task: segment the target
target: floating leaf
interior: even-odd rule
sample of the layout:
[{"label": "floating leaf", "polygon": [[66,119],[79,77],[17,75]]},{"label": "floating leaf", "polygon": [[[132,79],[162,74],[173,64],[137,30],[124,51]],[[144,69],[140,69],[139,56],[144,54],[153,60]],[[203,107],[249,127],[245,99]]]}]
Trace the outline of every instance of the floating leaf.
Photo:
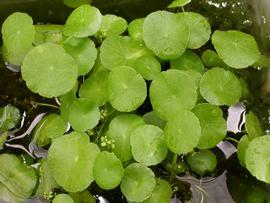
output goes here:
[{"label": "floating leaf", "polygon": [[73,102],[70,106],[68,117],[68,119],[71,125],[74,130],[83,132],[93,128],[99,123],[100,117],[100,113],[99,109],[95,103],[91,100],[83,98],[81,98],[73,101]]},{"label": "floating leaf", "polygon": [[214,68],[212,69],[207,71],[203,76],[200,83],[200,92],[203,98],[207,101],[212,104],[222,106],[220,105],[225,105],[230,106],[235,104],[240,100],[241,96],[241,85],[238,79],[232,72],[224,70],[225,69],[219,68]]},{"label": "floating leaf", "polygon": [[201,129],[199,119],[192,112],[188,111],[182,111],[177,114],[171,119],[166,124],[164,132],[167,145],[168,148],[173,152],[179,154],[185,154],[191,152],[198,144],[200,137],[201,133]]},{"label": "floating leaf", "polygon": [[150,197],[156,185],[155,176],[155,175],[151,169],[147,167],[137,163],[132,163],[134,164],[130,164],[126,169],[125,167],[125,173],[124,177],[120,186],[121,190],[124,195],[129,201],[140,202]]},{"label": "floating leaf", "polygon": [[93,169],[94,161],[99,151],[98,145],[89,142],[89,137],[83,133],[73,132],[67,135],[66,135],[54,140],[48,151],[48,163],[50,168],[57,183],[67,191],[70,192],[77,192],[85,190],[90,184],[94,180],[93,173]]},{"label": "floating leaf", "polygon": [[91,0],[63,0],[64,5],[65,5],[72,8],[76,8],[84,4],[89,4],[93,1]]},{"label": "floating leaf", "polygon": [[143,26],[145,18],[140,18],[136,19],[130,22],[128,26],[128,32],[130,37],[138,41],[143,42]]},{"label": "floating leaf", "polygon": [[151,197],[141,203],[156,203],[158,202],[167,203],[171,202],[171,198],[172,192],[171,186],[166,180],[160,179],[156,179],[156,185],[152,193]]},{"label": "floating leaf", "polygon": [[34,45],[38,45],[42,44],[46,42],[58,43],[62,42],[63,38],[63,30],[64,26],[63,25],[59,25],[49,24],[44,25],[38,24],[40,25],[35,25],[35,38],[33,42]]},{"label": "floating leaf", "polygon": [[84,190],[86,191],[75,193],[69,193],[69,196],[73,199],[74,203],[96,203],[96,201],[94,197],[92,196],[88,190]]},{"label": "floating leaf", "polygon": [[97,51],[95,47],[95,44],[88,38],[72,38],[67,41],[68,42],[63,43],[63,46],[67,53],[71,55],[75,60],[76,63],[78,67],[78,74],[80,75],[84,75],[90,72],[94,65],[95,61],[97,57]]},{"label": "floating leaf", "polygon": [[40,147],[44,146],[48,144],[54,139],[61,136],[66,132],[67,128],[67,124],[60,115],[54,114],[49,114],[49,115],[43,118],[42,119],[35,128],[33,134],[33,141],[36,145]]},{"label": "floating leaf", "polygon": [[161,119],[167,120],[175,114],[184,109],[189,110],[194,107],[197,100],[197,88],[193,80],[184,73],[178,70],[169,70],[160,73],[152,82],[150,88],[150,99],[154,110]]},{"label": "floating leaf", "polygon": [[209,68],[218,67],[226,67],[226,65],[222,60],[217,54],[215,51],[208,49],[205,51],[204,51],[201,57],[203,62],[205,66]]},{"label": "floating leaf", "polygon": [[262,136],[264,133],[262,128],[261,125],[259,118],[251,111],[245,116],[245,126],[247,133],[247,135],[250,139],[251,140],[255,138],[256,137]]},{"label": "floating leaf", "polygon": [[0,135],[0,151],[2,149],[4,144],[6,141],[8,137],[8,132],[7,131],[3,133]]},{"label": "floating leaf", "polygon": [[7,105],[7,106],[0,108],[0,131],[6,131],[10,130],[16,126],[19,122],[21,118],[19,109],[11,105]]},{"label": "floating leaf", "polygon": [[162,129],[164,129],[165,125],[166,125],[166,121],[159,118],[155,112],[153,111],[146,113],[143,117],[144,120],[146,124],[154,125]]},{"label": "floating leaf", "polygon": [[167,148],[164,137],[163,130],[162,130],[158,127],[151,125],[143,125],[134,129],[131,134],[130,138],[130,142],[132,150],[132,154],[135,160],[140,163],[148,166],[152,165],[156,165],[162,162],[165,158],[167,154]]},{"label": "floating leaf", "polygon": [[196,71],[200,73],[204,73],[205,72],[203,63],[202,62],[199,56],[197,55],[193,52],[189,50],[187,50],[183,55],[176,59],[170,61],[170,64],[172,69],[185,70],[191,70]]},{"label": "floating leaf", "polygon": [[145,47],[139,42],[132,39],[132,38],[125,36],[126,37],[120,36],[112,36],[104,40],[100,48],[100,55],[102,64],[108,69],[111,70],[120,66],[129,66],[133,67],[134,62],[143,56],[152,56],[153,54]]},{"label": "floating leaf", "polygon": [[116,187],[120,184],[122,179],[124,175],[124,169],[122,165],[122,162],[112,153],[105,151],[101,152],[97,156],[95,161],[93,170],[94,178],[99,187],[103,189],[108,190],[112,189]]},{"label": "floating leaf", "polygon": [[52,203],[74,203],[73,199],[68,195],[66,194],[60,194],[56,195],[57,196],[53,199]]},{"label": "floating leaf", "polygon": [[157,11],[152,13],[147,16],[144,22],[143,31],[143,36],[146,46],[153,51],[156,55],[162,59],[175,59],[179,57],[184,53],[188,43],[189,37],[189,29],[184,17],[176,14],[165,11]]},{"label": "floating leaf", "polygon": [[205,17],[197,13],[191,12],[186,12],[177,14],[183,16],[185,20],[189,27],[190,32],[189,41],[187,47],[191,49],[197,49],[206,44],[209,39],[210,39],[211,31],[211,27],[209,23]]},{"label": "floating leaf", "polygon": [[257,137],[250,142],[246,151],[245,159],[245,163],[246,167],[252,175],[256,177],[259,180],[263,181],[267,183],[270,183],[270,147],[269,149],[270,143],[270,136],[265,135],[267,136],[263,136]]},{"label": "floating leaf", "polygon": [[182,7],[190,3],[192,1],[190,0],[175,0],[166,8],[173,8]]},{"label": "floating leaf", "polygon": [[23,65],[21,69],[23,78],[26,82],[27,87],[33,92],[38,93],[42,96],[50,98],[59,96],[64,94],[71,90],[74,86],[77,80],[78,69],[73,58],[65,52],[65,50],[59,45],[51,43],[44,43],[46,44],[39,45],[32,49],[26,56],[23,62]]},{"label": "floating leaf", "polygon": [[127,161],[132,158],[131,148],[130,143],[130,137],[132,130],[139,126],[144,124],[144,122],[142,118],[134,114],[125,114],[116,117],[110,122],[109,129],[106,134],[108,138],[115,141],[115,146],[112,150],[119,159],[123,162]]},{"label": "floating leaf", "polygon": [[220,57],[228,66],[239,69],[246,68],[254,63],[259,59],[261,55],[257,44],[253,36],[250,35],[242,32],[233,30],[227,31],[222,31],[216,30],[212,36],[212,42],[217,52]]},{"label": "floating leaf", "polygon": [[99,30],[96,34],[96,37],[101,38],[101,39],[104,38],[111,36],[119,35],[123,33],[126,29],[127,27],[127,23],[125,19],[121,17],[115,15],[109,14],[102,16],[102,21],[101,26]]},{"label": "floating leaf", "polygon": [[126,66],[122,66],[112,70],[108,77],[107,89],[107,93],[110,104],[117,110],[123,112],[130,112],[135,110],[141,105],[142,105],[147,95],[147,91],[146,84],[144,80],[141,75],[137,74],[135,70],[131,68]]},{"label": "floating leaf", "polygon": [[34,40],[35,34],[35,30],[32,19],[28,14],[19,12],[15,12],[6,19],[3,24],[1,30],[3,41],[3,43],[6,49],[6,53],[7,59],[10,63],[17,65],[21,65],[23,59],[25,55],[32,47],[32,43]]},{"label": "floating leaf", "polygon": [[98,106],[101,106],[108,102],[107,91],[107,78],[108,80],[109,71],[107,70],[102,70],[91,74],[88,79],[87,78],[81,86],[79,92],[79,96],[82,98],[86,98],[95,101]]},{"label": "floating leaf", "polygon": [[197,147],[200,149],[207,149],[215,147],[226,135],[227,131],[227,126],[226,121],[223,117],[223,113],[221,109],[217,106],[209,104],[199,104],[192,110],[195,115],[199,118],[200,124],[202,131],[202,133]]},{"label": "floating leaf", "polygon": [[212,151],[208,150],[199,150],[201,151],[191,153],[188,157],[187,160],[187,161],[192,171],[201,176],[203,176],[207,174],[208,173],[214,172],[217,166],[217,158],[215,154]]},{"label": "floating leaf", "polygon": [[68,18],[66,22],[64,30],[64,34],[67,36],[71,36],[79,38],[82,38],[94,35],[99,29],[101,25],[102,20],[102,16],[99,10],[96,8],[92,6],[88,5],[81,5],[72,12]]},{"label": "floating leaf", "polygon": [[0,157],[0,182],[12,195],[14,198],[22,200],[19,202],[21,202],[31,196],[36,186],[37,180],[36,174],[34,169],[22,163],[20,159],[14,155],[10,154],[1,154]]},{"label": "floating leaf", "polygon": [[245,159],[246,151],[250,142],[251,141],[247,135],[246,135],[242,136],[242,137],[238,143],[237,148],[237,156],[240,164],[244,167],[245,167]]},{"label": "floating leaf", "polygon": [[61,105],[60,106],[60,114],[62,118],[66,121],[68,121],[68,116],[70,107],[74,100],[77,98],[74,92],[72,91],[71,91],[67,93],[60,98]]}]

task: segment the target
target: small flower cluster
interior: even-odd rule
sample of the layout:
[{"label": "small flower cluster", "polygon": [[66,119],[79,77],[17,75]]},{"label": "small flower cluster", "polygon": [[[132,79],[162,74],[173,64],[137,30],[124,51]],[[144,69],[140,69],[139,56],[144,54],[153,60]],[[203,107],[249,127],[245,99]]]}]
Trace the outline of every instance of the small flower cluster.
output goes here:
[{"label": "small flower cluster", "polygon": [[115,140],[112,140],[107,137],[108,136],[105,136],[101,137],[101,146],[103,147],[107,147],[111,149],[114,149],[115,147]]}]

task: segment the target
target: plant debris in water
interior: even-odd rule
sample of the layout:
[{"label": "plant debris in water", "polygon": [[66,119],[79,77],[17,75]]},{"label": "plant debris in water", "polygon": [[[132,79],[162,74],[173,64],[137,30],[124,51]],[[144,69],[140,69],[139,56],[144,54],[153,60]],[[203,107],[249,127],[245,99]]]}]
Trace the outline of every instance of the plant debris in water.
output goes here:
[{"label": "plant debris in water", "polygon": [[[252,69],[262,56],[254,37],[249,34],[236,30],[221,31],[215,29],[212,36],[211,26],[207,18],[198,13],[186,12],[183,6],[190,4],[191,0],[175,0],[166,10],[152,12],[144,18],[136,19],[128,24],[124,18],[114,15],[102,15],[99,10],[83,1],[78,5],[69,0],[64,2],[71,7],[77,7],[68,17],[65,25],[34,25],[31,17],[27,13],[16,12],[9,16],[2,25],[3,55],[6,62],[21,67],[22,78],[30,90],[45,98],[56,98],[60,106],[38,103],[58,110],[43,117],[30,134],[29,144],[48,153],[42,159],[28,152],[35,160],[29,165],[21,161],[20,155],[4,152],[0,154],[0,199],[12,202],[22,202],[26,199],[34,196],[58,203],[95,202],[94,194],[90,194],[94,187],[104,190],[120,190],[127,201],[148,203],[155,202],[168,203],[173,195],[177,196],[179,189],[175,181],[176,175],[191,171],[201,177],[214,174],[219,161],[212,149],[227,137],[226,115],[221,111],[240,102],[249,96],[241,74],[242,69]],[[256,114],[249,112],[246,117],[246,133],[238,143],[238,157],[241,164],[257,179],[270,184],[270,163],[270,137],[264,134]],[[15,106],[8,105],[0,109],[0,147],[5,149],[12,146],[11,141],[20,140],[20,136],[16,137],[11,133],[18,124],[21,118],[19,110]],[[202,51],[209,47],[210,42],[215,49]],[[161,174],[158,169],[163,167],[167,170]],[[146,106],[149,99],[152,107]],[[178,12],[178,6],[182,11]]]}]

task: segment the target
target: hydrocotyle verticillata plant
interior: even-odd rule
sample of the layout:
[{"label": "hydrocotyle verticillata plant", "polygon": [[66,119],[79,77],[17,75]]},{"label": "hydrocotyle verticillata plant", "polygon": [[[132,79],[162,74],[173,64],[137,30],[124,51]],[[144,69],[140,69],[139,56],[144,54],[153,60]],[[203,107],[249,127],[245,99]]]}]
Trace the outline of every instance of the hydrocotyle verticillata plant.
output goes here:
[{"label": "hydrocotyle verticillata plant", "polygon": [[[215,174],[217,163],[216,155],[211,151],[218,143],[226,138],[227,131],[225,109],[241,101],[248,96],[241,74],[241,69],[250,68],[261,58],[258,46],[252,35],[235,30],[224,31],[216,30],[212,35],[211,26],[205,16],[192,12],[171,12],[167,10],[152,12],[144,18],[136,19],[129,23],[123,18],[112,14],[102,15],[98,9],[88,4],[78,5],[65,1],[70,7],[77,7],[70,15],[64,25],[34,25],[32,19],[27,13],[15,12],[7,18],[1,28],[3,40],[3,54],[5,61],[20,66],[23,79],[30,90],[46,98],[57,98],[60,104],[59,111],[44,116],[31,134],[31,144],[47,151],[47,156],[42,158],[34,157],[35,168],[22,163],[18,157],[9,153],[0,153],[0,198],[13,202],[20,202],[32,196],[38,196],[54,202],[79,202],[86,199],[90,202],[95,201],[89,190],[95,183],[101,190],[110,190],[118,187],[129,202],[158,202],[165,203],[170,202],[174,180],[176,174],[191,171],[200,176]],[[252,111],[246,115],[246,135],[242,137],[238,145],[238,155],[241,165],[245,166],[253,176],[262,181],[270,183],[269,137],[264,135],[257,117]],[[20,111],[9,105],[0,109],[0,145],[6,147],[10,138],[9,131],[16,127],[20,119]],[[189,0],[175,0],[168,8],[181,7],[189,3]],[[163,165],[167,170],[164,176],[159,176],[154,169]],[[211,42],[216,50],[208,49]],[[205,50],[201,55],[198,49]]]}]

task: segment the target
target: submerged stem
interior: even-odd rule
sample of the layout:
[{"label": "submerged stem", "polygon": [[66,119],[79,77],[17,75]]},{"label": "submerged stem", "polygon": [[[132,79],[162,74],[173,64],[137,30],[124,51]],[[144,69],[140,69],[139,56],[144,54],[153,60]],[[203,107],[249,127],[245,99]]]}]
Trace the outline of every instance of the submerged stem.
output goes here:
[{"label": "submerged stem", "polygon": [[170,175],[169,182],[172,183],[172,181],[176,174],[176,170],[177,160],[178,155],[175,153],[174,152],[172,163],[172,170]]},{"label": "submerged stem", "polygon": [[54,105],[52,104],[42,103],[34,101],[30,102],[34,105],[39,106],[43,106],[50,107],[54,108],[59,109],[59,106]]},{"label": "submerged stem", "polygon": [[232,141],[238,144],[239,142],[239,141],[235,139],[230,137],[226,137],[225,140]]}]

